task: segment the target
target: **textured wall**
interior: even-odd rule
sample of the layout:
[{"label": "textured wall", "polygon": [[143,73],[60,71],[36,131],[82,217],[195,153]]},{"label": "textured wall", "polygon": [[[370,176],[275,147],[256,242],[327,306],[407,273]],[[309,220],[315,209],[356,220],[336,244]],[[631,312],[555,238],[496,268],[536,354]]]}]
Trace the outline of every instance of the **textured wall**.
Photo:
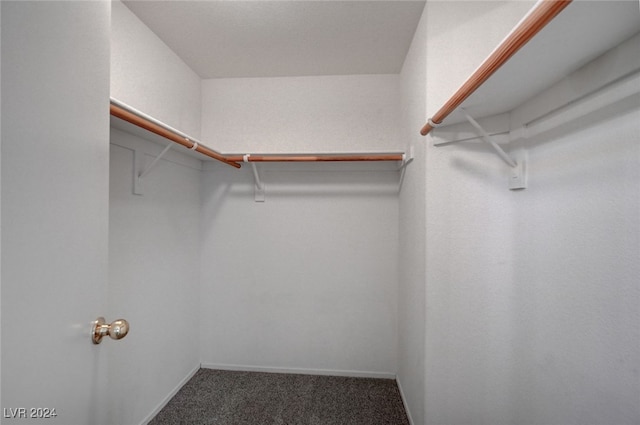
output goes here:
[{"label": "textured wall", "polygon": [[[427,145],[426,182],[426,338],[425,369],[426,379],[425,424],[445,425],[510,423],[511,369],[513,365],[512,328],[513,253],[517,248],[514,238],[515,205],[513,195],[508,189],[505,165],[494,153],[483,146],[456,145],[443,148],[433,148],[431,136],[422,140]],[[427,27],[427,117],[433,115],[505,36],[530,8],[531,2],[428,2],[426,7]]]},{"label": "textured wall", "polygon": [[306,77],[220,79],[203,81],[203,139],[209,142],[219,150],[226,153],[297,153],[401,151],[404,146],[397,132],[399,117],[398,75],[330,76]]},{"label": "textured wall", "polygon": [[109,345],[109,411],[108,424],[140,424],[199,364],[199,320],[197,306],[199,302],[200,178],[200,161],[171,151],[143,178],[144,195],[132,195],[133,148],[146,155],[147,164],[159,153],[162,147],[116,129],[111,128],[109,235],[109,308],[111,317],[124,317],[131,322],[131,330],[126,339]]},{"label": "textured wall", "polygon": [[116,0],[112,2],[111,60],[111,96],[181,131],[195,138],[199,138],[201,134],[201,99],[200,78],[120,1]]},{"label": "textured wall", "polygon": [[203,174],[202,246],[201,343],[203,365],[238,365],[244,368],[279,368],[287,370],[305,369],[310,372],[359,373],[392,377],[396,370],[396,299],[398,216],[397,195],[398,175],[392,164],[376,164],[374,171],[341,164],[305,164],[288,168],[280,164],[273,167],[259,167],[266,186],[266,202],[254,202],[253,175],[248,167],[236,171],[216,168]]},{"label": "textured wall", "polygon": [[[635,97],[523,143],[529,155],[529,188],[520,192],[508,192],[506,167],[492,152],[479,145],[459,145],[427,150],[427,240],[426,424],[633,424],[640,418],[636,401],[640,395],[638,314],[639,296],[637,259],[640,255],[638,190],[638,101]],[[441,31],[428,39],[428,88],[427,109],[430,116],[459,85],[457,60],[475,57],[471,47],[494,36],[482,36],[473,10],[487,4],[428,3],[429,31]],[[625,57],[639,57],[633,54],[620,55],[568,77],[548,94],[528,101],[511,114],[514,127],[526,121],[524,115],[550,111],[568,99],[564,94],[580,95],[626,69]],[[519,3],[495,3],[475,15],[486,18],[518,12]],[[515,13],[506,31],[522,16]],[[469,33],[475,34],[477,39],[464,43]],[[446,46],[440,43],[446,35],[452,36]],[[496,35],[490,49],[502,38]]]},{"label": "textured wall", "polygon": [[[529,151],[530,187],[516,196],[517,216],[515,240],[519,248],[514,254],[513,331],[514,356],[520,363],[512,378],[513,422],[526,423],[533,417],[540,423],[589,424],[635,424],[640,422],[640,320],[640,194],[638,187],[640,180],[640,94],[636,94],[602,109],[543,133],[524,144]],[[515,110],[512,115],[514,125],[520,124],[633,70],[640,70],[640,34],[584,67]],[[577,102],[570,110],[585,110],[586,103]]]},{"label": "textured wall", "polygon": [[418,131],[424,123],[426,112],[426,17],[424,12],[401,72],[401,90],[402,134],[408,145],[412,147],[414,161],[407,166],[402,189],[399,199],[399,227],[398,326],[398,366],[397,377],[402,390],[410,417],[415,425],[424,424],[425,378],[424,370],[425,356],[425,268],[426,225],[425,218],[426,198],[425,140]]},{"label": "textured wall", "polygon": [[640,408],[637,402],[640,397],[640,282],[640,195],[638,191],[640,156],[640,112],[637,96],[635,109],[617,108],[615,115],[586,125],[582,129],[539,139],[530,150],[530,189],[517,195],[518,220],[514,225],[517,250],[513,252],[514,272],[511,306],[512,310],[513,360],[517,367],[513,370],[511,390],[513,423],[614,424],[637,424],[640,420]]}]

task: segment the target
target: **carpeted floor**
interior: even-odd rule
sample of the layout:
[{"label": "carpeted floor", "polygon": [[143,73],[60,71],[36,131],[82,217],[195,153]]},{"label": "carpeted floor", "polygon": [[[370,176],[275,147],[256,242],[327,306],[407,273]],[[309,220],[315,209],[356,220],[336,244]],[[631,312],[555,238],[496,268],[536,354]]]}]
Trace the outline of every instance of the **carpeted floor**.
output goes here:
[{"label": "carpeted floor", "polygon": [[389,379],[379,379],[229,371],[201,369],[193,377],[148,425],[156,425],[304,425],[409,425],[408,421],[396,382]]}]

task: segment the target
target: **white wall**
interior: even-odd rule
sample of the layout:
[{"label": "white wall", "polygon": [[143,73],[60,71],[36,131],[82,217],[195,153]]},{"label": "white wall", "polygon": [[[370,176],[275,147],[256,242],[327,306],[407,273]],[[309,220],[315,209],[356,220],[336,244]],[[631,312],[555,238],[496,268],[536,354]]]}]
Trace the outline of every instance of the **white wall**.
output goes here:
[{"label": "white wall", "polygon": [[[513,354],[518,366],[512,377],[512,423],[539,423],[588,424],[635,424],[640,422],[640,281],[640,191],[640,94],[635,95],[527,141],[525,146],[529,152],[529,189],[516,195],[517,220],[514,224],[514,239],[519,249],[514,253],[513,328]],[[640,71],[640,34],[599,58],[512,112],[513,125],[518,125],[573,98],[600,86],[631,70]],[[584,103],[575,105],[572,109],[584,109]]]},{"label": "white wall", "polygon": [[[638,264],[640,249],[638,174],[638,100],[627,101],[600,113],[597,121],[571,125],[524,144],[529,153],[529,188],[520,192],[507,191],[505,164],[482,146],[450,146],[438,149],[427,147],[426,424],[530,424],[553,423],[572,424],[637,423],[640,417],[637,405],[640,389],[637,367],[640,357]],[[480,3],[474,5],[454,3],[428,3],[427,116],[431,116],[503,36],[481,33],[473,14],[489,21],[500,15],[513,16],[506,31],[521,17],[520,4]],[[620,54],[617,59],[566,79],[550,96],[530,100],[512,115],[555,108],[561,93],[585,93],[594,78],[607,79],[611,71],[621,68]],[[487,49],[456,81],[464,64],[454,63],[457,53],[469,50],[462,38],[472,32],[477,36],[471,43],[487,42]],[[469,51],[464,56],[473,60],[475,52]],[[525,121],[511,119],[514,126]],[[447,35],[448,45],[441,44]]]},{"label": "white wall", "polygon": [[104,379],[107,367],[103,346],[92,345],[89,336],[90,322],[104,313],[107,280],[108,182],[109,2],[2,2],[2,214],[2,408],[56,408],[57,417],[50,419],[3,419],[3,423],[104,424],[102,401],[106,396]]},{"label": "white wall", "polygon": [[139,424],[152,413],[199,367],[199,337],[200,321],[198,316],[200,267],[200,175],[201,161],[170,150],[143,179],[143,195],[133,195],[132,190],[134,149],[144,154],[148,165],[163,147],[111,127],[109,230],[109,301],[111,318],[123,317],[130,321],[131,329],[129,335],[117,344],[109,345],[110,362],[109,385],[109,424]]},{"label": "white wall", "polygon": [[334,76],[262,78],[217,79],[203,80],[203,107],[202,138],[223,153],[297,153],[403,151],[404,144],[397,131],[399,119],[399,80],[397,75],[359,75],[355,76]]},{"label": "white wall", "polygon": [[398,360],[397,379],[405,400],[407,412],[413,424],[424,424],[425,371],[425,247],[426,169],[426,145],[423,138],[418,131],[424,123],[426,112],[426,11],[423,15],[404,63],[400,77],[402,122],[403,135],[414,156],[414,161],[407,166],[402,189],[399,199],[399,247],[398,306]]},{"label": "white wall", "polygon": [[112,5],[111,61],[111,96],[191,136],[197,139],[201,133],[201,101],[200,78],[195,73],[119,0],[113,0]]},{"label": "white wall", "polygon": [[286,167],[281,164],[261,168],[266,187],[266,202],[255,203],[253,177],[250,168],[229,171],[216,165],[203,174],[201,321],[204,325],[201,334],[202,363],[206,366],[340,373],[392,377],[396,371],[397,263],[398,214],[397,195],[398,174],[394,164],[377,164],[374,171],[342,164],[321,164]]},{"label": "white wall", "polygon": [[512,295],[513,358],[517,366],[511,377],[512,423],[614,424],[637,424],[640,420],[640,376],[638,368],[640,361],[640,285],[638,281],[640,274],[640,194],[638,190],[640,179],[640,113],[637,96],[634,110],[617,108],[615,115],[586,125],[579,130],[542,139],[530,148],[530,189],[517,195],[518,219],[513,225],[514,239],[518,249],[514,253],[514,280]]},{"label": "white wall", "polygon": [[[130,360],[110,369],[109,423],[143,423],[150,419],[199,366],[198,309],[200,286],[199,250],[200,208],[200,160],[179,153],[179,148],[172,149],[142,181],[143,196],[132,195],[133,148],[144,154],[146,165],[164,148],[112,127],[109,253],[109,304],[113,314],[127,318],[132,326],[130,334],[123,344],[110,347],[110,360],[115,364],[125,349]],[[201,93],[200,78],[120,1],[113,1],[112,6],[111,47],[111,96],[197,139],[201,133]]]},{"label": "white wall", "polygon": [[[239,171],[217,168],[205,173],[203,187],[202,320],[210,325],[202,335],[202,363],[208,365],[230,365],[234,367],[298,369],[392,376],[396,372],[397,254],[398,239],[397,164],[352,165],[310,164],[291,166],[260,164],[267,186],[266,203],[254,203],[253,178],[249,166]],[[399,77],[394,75],[204,80],[203,85],[203,137],[223,152],[254,153],[404,151],[399,130]]]},{"label": "white wall", "polygon": [[[513,195],[506,187],[506,170],[502,161],[483,146],[477,149],[466,146],[433,147],[431,137],[427,137],[426,190],[426,282],[425,423],[443,425],[510,423],[510,374],[513,367],[511,316],[513,307],[510,302],[513,285],[513,253],[516,248],[511,224],[515,219]],[[427,93],[425,118],[433,115],[525,14],[531,6],[531,2],[428,2],[426,7],[427,27]]]},{"label": "white wall", "polygon": [[427,36],[428,66],[427,107],[431,117],[464,82],[535,4],[534,0],[465,1],[449,0],[433,1],[429,0],[426,6],[429,11],[427,18],[428,35]]}]

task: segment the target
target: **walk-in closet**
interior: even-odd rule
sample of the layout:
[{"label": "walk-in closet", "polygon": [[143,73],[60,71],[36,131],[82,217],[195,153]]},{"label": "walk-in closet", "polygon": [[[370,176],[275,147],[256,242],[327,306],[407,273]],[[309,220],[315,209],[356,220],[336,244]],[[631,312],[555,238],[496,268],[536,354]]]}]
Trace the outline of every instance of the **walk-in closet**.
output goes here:
[{"label": "walk-in closet", "polygon": [[639,0],[301,1],[0,1],[1,87],[1,293],[1,424],[124,425],[170,424],[427,425],[632,425],[640,423],[640,6]]}]

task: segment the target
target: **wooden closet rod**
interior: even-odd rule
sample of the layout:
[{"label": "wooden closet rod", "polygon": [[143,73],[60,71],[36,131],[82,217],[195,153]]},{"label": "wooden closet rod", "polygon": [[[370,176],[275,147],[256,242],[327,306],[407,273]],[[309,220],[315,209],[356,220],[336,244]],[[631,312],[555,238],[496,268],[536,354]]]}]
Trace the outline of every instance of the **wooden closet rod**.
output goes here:
[{"label": "wooden closet rod", "polygon": [[182,133],[113,98],[110,105],[110,114],[114,116],[190,149],[234,167],[241,168],[240,162],[306,162],[329,161],[403,161],[405,156],[401,153],[359,154],[345,154],[287,155],[224,155],[213,150],[188,137]]},{"label": "wooden closet rod", "polygon": [[439,124],[461,104],[498,69],[545,26],[566,7],[570,4],[572,0],[540,0],[529,13],[512,31],[494,51],[453,95],[422,128],[420,132],[424,137],[437,125]]},{"label": "wooden closet rod", "polygon": [[[246,155],[247,162],[313,162],[330,161],[334,162],[339,161],[403,161],[403,154],[369,154],[335,155],[331,154],[323,155],[319,154],[317,155]],[[241,162],[245,160],[245,155],[231,155],[226,157],[227,160],[235,162]]]},{"label": "wooden closet rod", "polygon": [[160,125],[138,115],[116,104],[112,100],[110,107],[110,114],[125,121],[156,134],[169,140],[207,156],[227,164],[240,169],[241,165],[228,159],[222,155],[207,147],[174,132]]}]

